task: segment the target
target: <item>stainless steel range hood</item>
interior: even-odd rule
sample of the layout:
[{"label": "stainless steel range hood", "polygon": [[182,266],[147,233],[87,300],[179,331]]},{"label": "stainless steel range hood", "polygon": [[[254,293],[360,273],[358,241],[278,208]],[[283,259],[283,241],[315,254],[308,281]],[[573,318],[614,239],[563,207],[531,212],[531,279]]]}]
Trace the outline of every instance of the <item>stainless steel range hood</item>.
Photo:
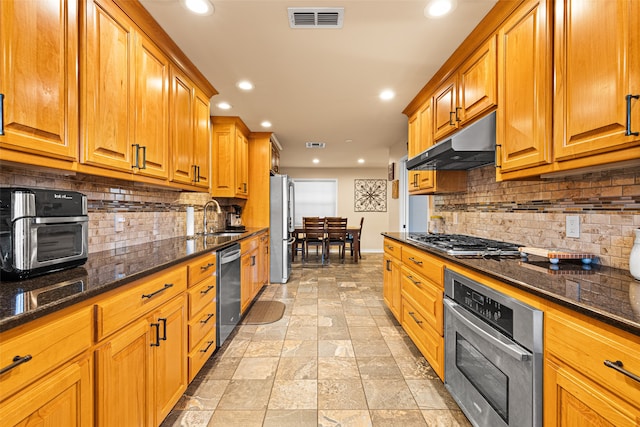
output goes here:
[{"label": "stainless steel range hood", "polygon": [[406,162],[408,170],[465,170],[493,163],[495,159],[495,143],[496,133],[495,112],[492,113],[454,134],[449,138],[434,145]]}]

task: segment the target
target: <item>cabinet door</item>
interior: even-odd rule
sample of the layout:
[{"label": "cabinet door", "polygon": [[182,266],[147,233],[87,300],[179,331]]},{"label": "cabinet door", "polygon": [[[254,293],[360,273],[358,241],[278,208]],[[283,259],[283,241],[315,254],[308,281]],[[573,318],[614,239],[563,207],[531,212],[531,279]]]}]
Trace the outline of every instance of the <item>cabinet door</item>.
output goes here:
[{"label": "cabinet door", "polygon": [[166,56],[149,40],[140,34],[136,34],[136,89],[135,142],[139,147],[134,148],[133,158],[134,172],[144,175],[167,179],[168,174],[169,118],[169,62]]},{"label": "cabinet door", "polygon": [[461,67],[458,73],[459,74],[458,103],[459,110],[458,117],[462,124],[473,119],[496,105],[497,99],[497,79],[496,38],[494,35],[470,57]]},{"label": "cabinet door", "polygon": [[0,418],[4,426],[12,426],[16,425],[27,426],[93,426],[93,401],[92,362],[88,356],[46,376],[36,383],[0,404]]},{"label": "cabinet door", "polygon": [[420,154],[420,137],[419,133],[420,133],[419,125],[420,125],[419,115],[420,114],[416,113],[408,118],[408,158],[412,158],[419,154]]},{"label": "cabinet door", "polygon": [[[556,160],[564,160],[596,153],[624,148],[640,144],[640,136],[625,136],[627,117],[626,95],[640,95],[640,59],[639,42],[640,10],[637,0],[589,1],[556,1],[555,52],[555,78],[557,82],[554,103],[554,151]],[[631,124],[636,132],[640,131],[640,99],[631,99]]]},{"label": "cabinet door", "polygon": [[439,88],[433,98],[434,138],[437,141],[457,129],[459,124],[459,113],[456,108],[457,97],[456,84],[457,77],[455,74]]},{"label": "cabinet door", "polygon": [[179,297],[166,304],[155,314],[153,322],[159,325],[161,340],[158,346],[153,347],[154,362],[155,370],[154,374],[155,382],[154,392],[155,412],[155,425],[159,425],[168,414],[186,389],[187,383],[187,367],[186,302],[184,297]]},{"label": "cabinet door", "polygon": [[241,312],[244,313],[254,297],[254,284],[256,280],[256,267],[257,249],[254,249],[243,255],[241,259]]},{"label": "cabinet door", "polygon": [[214,124],[212,132],[212,158],[214,161],[212,169],[211,191],[212,197],[234,197],[236,188],[235,185],[235,154],[236,149],[235,130],[234,124]]},{"label": "cabinet door", "polygon": [[148,318],[144,318],[130,324],[126,328],[112,336],[108,341],[96,350],[96,398],[97,426],[152,426],[154,421],[151,406],[153,395],[153,383],[151,351],[151,344],[156,342],[155,333],[152,340],[151,328]]},{"label": "cabinet door", "polygon": [[551,87],[550,14],[546,0],[529,0],[522,4],[505,22],[498,32],[498,108],[496,118],[496,138],[499,151],[500,171],[511,171],[551,163]]},{"label": "cabinet door", "polygon": [[188,184],[192,184],[195,178],[195,172],[193,160],[194,155],[193,150],[194,146],[193,141],[193,95],[191,83],[176,69],[172,67],[171,96],[170,100],[171,110],[171,157],[172,161],[171,174],[171,180],[177,182]]},{"label": "cabinet door", "polygon": [[84,92],[84,117],[83,162],[126,171],[132,171],[133,126],[135,115],[135,91],[134,27],[126,15],[115,7],[104,7],[101,0],[95,0],[87,4],[86,17],[85,80],[83,84]]},{"label": "cabinet door", "polygon": [[[41,0],[2,0],[0,4],[0,93],[4,94],[4,135],[0,136],[0,144],[52,157],[74,160],[78,160],[78,80],[77,76],[78,60],[78,6],[76,0],[49,1],[44,8]],[[46,46],[46,55],[42,50]]]},{"label": "cabinet door", "polygon": [[248,193],[248,139],[241,131],[236,130],[236,195],[246,197]]},{"label": "cabinet door", "polygon": [[640,419],[637,410],[599,386],[590,381],[579,373],[559,362],[546,359],[544,369],[544,394],[545,398],[544,407],[545,425],[562,427],[569,426],[595,426],[628,427],[637,426]]},{"label": "cabinet door", "polygon": [[395,258],[385,253],[383,260],[383,297],[385,302],[398,321],[401,322],[401,316],[402,312],[401,305],[401,285],[400,262]]},{"label": "cabinet door", "polygon": [[197,167],[196,173],[199,174],[195,180],[195,186],[209,188],[210,182],[211,153],[210,146],[211,142],[210,135],[210,109],[209,100],[200,91],[196,90],[194,100],[194,157],[193,162]]}]

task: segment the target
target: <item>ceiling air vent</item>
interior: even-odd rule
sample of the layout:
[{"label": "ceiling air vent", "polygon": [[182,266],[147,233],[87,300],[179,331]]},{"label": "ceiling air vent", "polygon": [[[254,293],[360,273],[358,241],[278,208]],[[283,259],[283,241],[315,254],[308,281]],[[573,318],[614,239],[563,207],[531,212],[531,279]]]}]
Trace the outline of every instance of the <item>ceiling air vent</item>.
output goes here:
[{"label": "ceiling air vent", "polygon": [[314,8],[288,8],[289,23],[291,28],[342,28],[343,24],[344,8],[335,8],[318,7]]},{"label": "ceiling air vent", "polygon": [[306,142],[306,148],[325,148],[326,144],[323,142]]}]

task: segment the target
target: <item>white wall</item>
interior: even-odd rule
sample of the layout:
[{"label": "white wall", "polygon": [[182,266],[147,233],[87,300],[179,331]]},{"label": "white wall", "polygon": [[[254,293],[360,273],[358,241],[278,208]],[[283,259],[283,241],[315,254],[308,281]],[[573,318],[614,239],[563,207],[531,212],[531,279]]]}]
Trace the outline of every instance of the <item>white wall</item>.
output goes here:
[{"label": "white wall", "polygon": [[388,170],[384,168],[281,168],[281,173],[286,174],[295,179],[336,179],[338,183],[338,199],[337,216],[348,217],[348,226],[358,226],[361,217],[364,217],[363,232],[361,240],[361,252],[382,252],[382,240],[381,232],[389,231],[389,210],[397,211],[397,207],[392,207],[393,202],[397,203],[397,199],[391,199],[391,182],[387,181],[387,212],[354,212],[354,179],[388,179]]}]

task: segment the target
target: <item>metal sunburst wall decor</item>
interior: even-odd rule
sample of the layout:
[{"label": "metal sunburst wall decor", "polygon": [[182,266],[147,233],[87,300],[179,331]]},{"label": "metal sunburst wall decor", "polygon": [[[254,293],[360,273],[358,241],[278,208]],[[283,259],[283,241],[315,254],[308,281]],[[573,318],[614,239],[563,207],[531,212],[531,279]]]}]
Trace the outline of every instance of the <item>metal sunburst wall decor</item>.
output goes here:
[{"label": "metal sunburst wall decor", "polygon": [[383,179],[354,179],[355,197],[355,201],[354,212],[387,212],[387,180]]}]

